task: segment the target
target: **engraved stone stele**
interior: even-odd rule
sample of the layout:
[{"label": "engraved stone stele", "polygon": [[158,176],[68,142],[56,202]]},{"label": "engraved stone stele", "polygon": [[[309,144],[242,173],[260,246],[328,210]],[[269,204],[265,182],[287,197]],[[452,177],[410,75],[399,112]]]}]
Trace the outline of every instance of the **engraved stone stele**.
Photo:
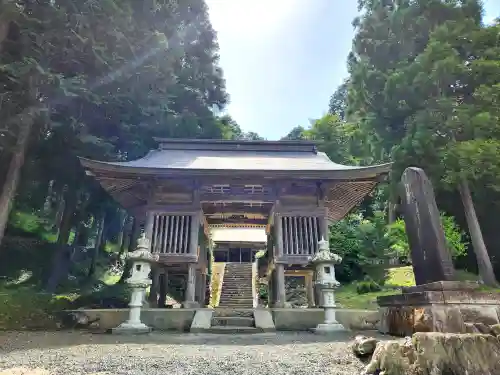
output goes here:
[{"label": "engraved stone stele", "polygon": [[400,188],[403,213],[410,249],[413,268],[417,285],[441,281],[451,281],[454,277],[454,270],[451,256],[448,250],[438,208],[436,202],[433,188],[423,169],[411,167],[403,172]]},{"label": "engraved stone stele", "polygon": [[335,271],[334,266],[342,261],[342,258],[338,255],[330,251],[329,244],[323,237],[318,244],[319,246],[319,251],[312,257],[311,262],[315,269],[316,273],[316,284],[323,295],[323,299],[324,303],[323,307],[325,311],[325,322],[317,326],[314,330],[315,333],[321,334],[325,334],[334,332],[345,331],[345,328],[336,319],[336,308],[334,291],[339,285],[339,284],[335,277]]},{"label": "engraved stone stele", "polygon": [[141,321],[141,310],[147,287],[151,285],[152,282],[149,276],[151,269],[151,263],[158,261],[158,254],[152,254],[150,251],[150,241],[143,235],[139,238],[136,250],[128,254],[128,259],[132,262],[131,273],[130,277],[125,281],[131,287],[131,299],[129,305],[129,319],[112,330],[113,333],[122,334],[130,334],[149,333],[152,329]]}]

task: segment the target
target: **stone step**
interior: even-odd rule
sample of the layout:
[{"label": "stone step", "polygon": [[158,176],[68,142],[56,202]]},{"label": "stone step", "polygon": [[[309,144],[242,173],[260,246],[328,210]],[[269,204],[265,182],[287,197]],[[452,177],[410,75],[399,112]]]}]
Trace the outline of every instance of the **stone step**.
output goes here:
[{"label": "stone step", "polygon": [[254,327],[250,327],[244,326],[240,327],[236,326],[219,326],[215,327],[212,327],[206,331],[207,333],[224,334],[239,334],[243,333],[248,334],[257,333],[261,333],[262,331]]},{"label": "stone step", "polygon": [[228,301],[220,301],[219,306],[224,307],[235,307],[233,306],[239,307],[237,306],[245,307],[249,307],[249,308],[253,307],[253,302],[252,300],[240,301],[230,300],[226,300]]},{"label": "stone step", "polygon": [[227,288],[223,291],[225,295],[226,294],[232,294],[239,293],[248,294],[252,294],[252,289],[246,289],[248,290],[242,289],[227,289]]},{"label": "stone step", "polygon": [[246,327],[255,327],[254,318],[252,317],[230,316],[226,316],[228,317],[218,317],[212,318],[212,327],[221,326],[225,326]]},{"label": "stone step", "polygon": [[214,316],[217,317],[248,317],[253,318],[253,309],[251,308],[231,308],[217,307],[214,312]]},{"label": "stone step", "polygon": [[253,296],[250,294],[228,294],[221,296],[220,300],[253,300]]}]

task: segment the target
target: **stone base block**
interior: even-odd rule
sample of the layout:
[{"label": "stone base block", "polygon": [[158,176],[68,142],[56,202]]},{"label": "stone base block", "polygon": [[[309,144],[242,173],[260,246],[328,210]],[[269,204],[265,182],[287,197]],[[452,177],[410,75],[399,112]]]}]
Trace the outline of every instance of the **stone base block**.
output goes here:
[{"label": "stone base block", "polygon": [[276,330],[276,329],[271,312],[269,310],[261,309],[254,309],[254,313],[253,311],[255,326],[256,328],[264,332],[272,332]]},{"label": "stone base block", "polygon": [[151,332],[152,330],[151,328],[144,324],[131,324],[126,322],[121,324],[121,325],[117,327],[112,329],[112,333],[115,334],[128,334],[132,335],[137,334],[146,334]]},{"label": "stone base block", "polygon": [[200,306],[199,302],[191,301],[185,301],[182,303],[182,307],[184,308],[191,309],[199,308]]},{"label": "stone base block", "polygon": [[346,332],[346,330],[341,323],[333,323],[331,324],[318,324],[318,326],[314,329],[313,330],[314,333],[319,334],[324,334],[322,335],[342,332]]},{"label": "stone base block", "polygon": [[[381,333],[399,336],[408,336],[418,332],[467,333],[466,323],[482,323],[488,325],[493,325],[500,322],[500,294],[478,290],[473,283],[439,282],[405,289],[401,295],[379,297],[377,301],[380,307],[379,311],[380,317],[379,329]],[[463,290],[457,290],[460,285]]]},{"label": "stone base block", "polygon": [[196,311],[193,321],[190,328],[190,332],[193,333],[204,332],[202,331],[206,330],[210,329],[213,314],[213,310],[209,309],[200,309]]}]

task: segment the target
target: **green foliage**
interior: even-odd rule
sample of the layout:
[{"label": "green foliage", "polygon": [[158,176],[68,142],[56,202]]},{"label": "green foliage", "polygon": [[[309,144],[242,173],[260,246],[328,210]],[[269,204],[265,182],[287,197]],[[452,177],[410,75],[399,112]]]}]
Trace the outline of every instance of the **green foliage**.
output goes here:
[{"label": "green foliage", "polygon": [[259,293],[259,299],[263,300],[267,300],[268,298],[268,286],[264,284],[259,284],[258,295]]},{"label": "green foliage", "polygon": [[0,288],[0,298],[2,302],[0,305],[0,329],[55,329],[57,320],[56,316],[57,312],[70,307],[70,299],[62,297],[56,298],[51,295],[45,294],[36,289],[29,287],[20,287],[18,288]]},{"label": "green foliage", "polygon": [[[362,279],[365,275],[369,275],[375,279],[377,283],[384,284],[388,275],[380,274],[377,270],[391,259],[397,258],[409,261],[409,246],[406,234],[404,221],[400,219],[387,226],[385,213],[375,210],[372,217],[363,217],[361,213],[349,215],[344,219],[330,226],[330,243],[333,250],[344,258],[342,263],[337,266],[338,279],[343,282]],[[467,243],[464,239],[466,234],[458,227],[453,217],[442,214],[441,218],[448,246],[454,259],[463,256],[467,253]]]},{"label": "green foliage", "polygon": [[392,254],[390,250],[390,241],[386,235],[386,222],[384,214],[378,210],[372,218],[365,218],[360,214],[353,214],[349,215],[344,219],[330,226],[330,244],[335,252],[343,257],[343,261],[337,266],[338,280],[345,282],[362,278],[367,272],[371,265],[381,262],[386,262]]},{"label": "green foliage", "polygon": [[96,288],[80,296],[73,301],[71,305],[71,309],[77,309],[82,307],[87,308],[127,308],[130,298],[130,290],[126,284],[120,283],[112,285],[100,285]]},{"label": "green foliage", "polygon": [[356,282],[356,292],[359,294],[363,294],[377,292],[382,290],[382,288],[378,283],[371,279],[371,278],[368,277],[364,279],[366,280]]},{"label": "green foliage", "polygon": [[[467,253],[467,247],[468,243],[464,240],[465,234],[458,226],[453,217],[441,214],[441,221],[447,244],[448,249],[454,259],[463,256]],[[391,244],[391,249],[394,250],[398,257],[404,258],[410,261],[410,250],[404,221],[401,218],[393,223],[388,227],[387,236],[390,240]]]}]

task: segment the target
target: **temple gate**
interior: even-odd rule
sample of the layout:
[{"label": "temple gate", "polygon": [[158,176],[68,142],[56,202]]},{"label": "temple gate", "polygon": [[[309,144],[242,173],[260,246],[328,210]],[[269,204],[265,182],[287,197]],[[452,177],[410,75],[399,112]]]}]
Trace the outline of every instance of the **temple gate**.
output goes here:
[{"label": "temple gate", "polygon": [[89,174],[93,175],[110,195],[135,217],[137,229],[140,224],[151,243],[151,251],[159,255],[160,265],[152,273],[151,303],[162,306],[169,277],[180,274],[186,280],[184,306],[192,307],[204,304],[207,285],[207,272],[210,260],[210,227],[217,225],[257,225],[266,227],[267,239],[267,254],[259,263],[259,272],[270,280],[270,306],[282,307],[286,304],[285,274],[308,274],[309,259],[318,251],[318,243],[322,237],[328,238],[328,223],[340,220],[366,196],[390,172],[390,164],[365,167],[340,165],[333,162],[323,153],[317,150],[315,143],[307,141],[238,141],[157,139],[159,147],[138,160],[123,162],[103,162],[80,158],[81,162]]}]

